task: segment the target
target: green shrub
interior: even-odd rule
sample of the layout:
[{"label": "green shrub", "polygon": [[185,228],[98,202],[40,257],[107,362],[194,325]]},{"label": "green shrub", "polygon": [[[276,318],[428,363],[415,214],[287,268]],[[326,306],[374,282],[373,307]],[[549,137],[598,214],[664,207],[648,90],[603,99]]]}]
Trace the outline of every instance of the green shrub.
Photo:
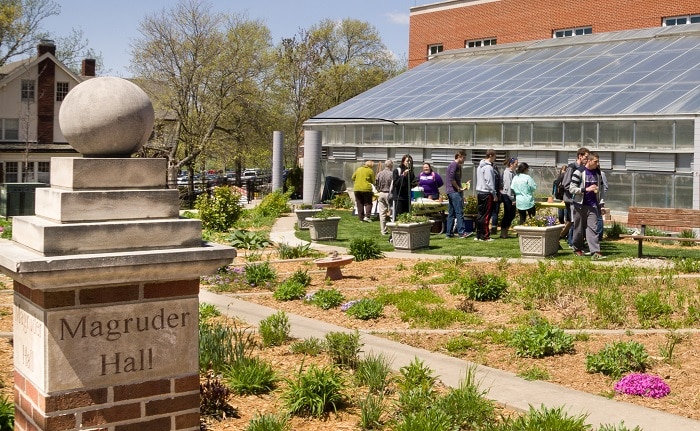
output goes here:
[{"label": "green shrub", "polygon": [[278,346],[284,343],[289,338],[290,325],[287,315],[282,310],[260,321],[259,328],[259,332],[264,346]]},{"label": "green shrub", "polygon": [[344,384],[340,371],[333,367],[326,367],[320,368],[312,364],[307,371],[299,373],[296,379],[286,379],[287,388],[281,396],[285,406],[291,414],[299,416],[308,416],[320,418],[330,411],[336,412],[343,403],[345,398],[342,392]]},{"label": "green shrub", "polygon": [[0,238],[5,239],[11,239],[12,237],[12,224],[11,220],[4,219],[0,219]]},{"label": "green shrub", "polygon": [[469,299],[480,301],[493,301],[498,299],[506,292],[508,285],[507,281],[503,276],[491,274],[478,273],[474,275],[467,275],[459,280],[457,284],[451,287],[450,292],[453,294],[463,294]]},{"label": "green shrub", "polygon": [[[696,238],[694,231],[691,229],[684,229],[679,233],[678,237],[681,238]],[[691,247],[697,245],[697,243],[688,241],[682,241],[680,242],[681,246]]]},{"label": "green shrub", "polygon": [[435,403],[436,408],[443,411],[449,416],[454,429],[465,430],[476,429],[494,420],[495,416],[495,406],[490,400],[486,398],[487,391],[480,389],[475,377],[476,370],[476,366],[469,366],[466,371],[465,379],[461,380],[458,387],[452,389]]},{"label": "green shrub", "polygon": [[353,204],[352,199],[346,194],[339,194],[335,196],[331,199],[330,204],[333,208],[340,209],[353,209]]},{"label": "green shrub", "polygon": [[384,256],[380,249],[380,247],[376,240],[372,238],[354,238],[349,245],[349,253],[355,257],[355,261],[360,261],[376,259],[380,259]]},{"label": "green shrub", "polygon": [[259,216],[277,218],[281,216],[282,214],[290,212],[288,204],[290,193],[291,192],[283,193],[278,190],[271,193],[267,194],[255,208],[254,210]]},{"label": "green shrub", "polygon": [[281,301],[288,301],[297,300],[303,298],[306,294],[306,287],[298,281],[292,279],[288,279],[279,284],[279,286],[274,290],[273,296],[276,300]]},{"label": "green shrub", "polygon": [[238,395],[254,395],[267,393],[273,390],[277,379],[274,370],[270,364],[258,358],[246,358],[235,362],[224,369],[223,374],[223,378],[228,386]]},{"label": "green shrub", "polygon": [[330,356],[334,364],[355,369],[358,363],[358,356],[363,345],[360,341],[360,336],[358,330],[351,333],[347,332],[330,332],[325,335],[325,339],[326,349]]},{"label": "green shrub", "polygon": [[6,396],[2,396],[0,399],[0,431],[10,431],[14,430],[14,414],[15,408],[14,403],[10,402]]},{"label": "green shrub", "polygon": [[662,299],[660,291],[657,288],[648,292],[636,294],[634,305],[640,322],[646,323],[665,315],[671,314],[673,307]]},{"label": "green shrub", "polygon": [[293,342],[290,347],[290,351],[295,354],[303,354],[311,356],[316,356],[324,351],[324,345],[323,341],[315,337],[311,337],[300,341]]},{"label": "green shrub", "polygon": [[355,373],[355,379],[360,385],[367,386],[370,392],[379,393],[383,393],[388,381],[391,370],[391,361],[382,354],[374,354],[370,353],[358,361]]},{"label": "green shrub", "polygon": [[485,428],[489,431],[536,430],[577,431],[589,431],[590,427],[585,422],[587,415],[569,416],[564,407],[552,408],[548,408],[543,405],[538,410],[531,406],[529,411],[525,414],[521,416],[508,418],[501,423]]},{"label": "green shrub", "polygon": [[204,229],[208,229],[219,232],[225,232],[234,226],[241,216],[243,209],[240,203],[241,196],[232,188],[224,186],[225,187],[215,187],[211,197],[206,193],[199,195],[195,202],[195,207],[198,211]]},{"label": "green shrub", "polygon": [[674,269],[682,273],[695,273],[700,272],[700,260],[692,258],[673,258]]},{"label": "green shrub", "polygon": [[425,366],[424,362],[417,357],[413,357],[415,358],[407,365],[400,368],[399,370],[401,377],[398,382],[399,390],[403,391],[419,387],[427,389],[432,389],[437,380],[433,375],[433,371],[429,367]]},{"label": "green shrub", "polygon": [[635,428],[628,428],[628,427],[624,425],[624,421],[617,425],[609,424],[605,424],[601,425],[598,431],[642,431],[642,429],[638,426],[633,427]]},{"label": "green shrub", "polygon": [[394,431],[453,431],[451,419],[447,413],[439,409],[432,409],[423,407],[425,408],[419,409],[404,416],[401,421],[396,424]]},{"label": "green shrub", "polygon": [[369,392],[366,397],[359,401],[358,405],[360,409],[360,416],[359,425],[362,430],[379,430],[383,428],[382,416],[384,415],[385,411],[383,395],[375,395]]},{"label": "green shrub", "polygon": [[249,231],[236,229],[229,237],[230,246],[241,249],[254,250],[265,248],[271,244],[265,233],[257,231]]},{"label": "green shrub", "polygon": [[[352,302],[345,311],[350,316],[362,320],[369,320],[381,317],[383,313],[383,304],[376,300],[369,298],[365,298]],[[349,304],[347,303],[343,305]]]},{"label": "green shrub", "polygon": [[525,380],[531,381],[538,380],[549,380],[551,376],[550,375],[547,369],[534,365],[522,371],[517,374],[517,375]]},{"label": "green shrub", "polygon": [[343,294],[333,287],[332,289],[321,289],[317,291],[310,296],[307,300],[313,304],[325,310],[331,309],[336,307],[342,304],[345,299]]},{"label": "green shrub", "polygon": [[623,225],[615,221],[613,221],[610,227],[604,230],[607,239],[615,240],[620,239],[621,235],[626,234],[627,230]]},{"label": "green shrub", "polygon": [[320,252],[311,248],[311,244],[309,243],[293,246],[283,243],[279,243],[277,246],[277,251],[280,259],[295,259],[309,257],[317,257],[321,255]]},{"label": "green shrub", "polygon": [[291,424],[289,423],[289,419],[287,415],[263,414],[256,413],[245,429],[245,431],[286,431],[290,429]]},{"label": "green shrub", "polygon": [[309,286],[311,282],[311,277],[308,273],[308,271],[299,269],[301,270],[297,270],[287,279],[296,282],[300,284],[305,287]]},{"label": "green shrub", "polygon": [[204,322],[210,320],[211,318],[220,316],[221,314],[214,304],[200,303],[198,308],[199,320],[200,322]]},{"label": "green shrub", "polygon": [[[200,382],[200,414],[206,416],[211,416],[220,419],[224,417],[233,417],[237,416],[237,411],[227,402],[231,392],[228,387],[213,373],[209,372],[203,382]],[[5,429],[3,425],[0,429],[4,431]]]},{"label": "green shrub", "polygon": [[627,342],[616,342],[612,344],[608,344],[600,351],[594,354],[588,354],[586,358],[586,371],[590,373],[600,373],[617,379],[629,372],[644,372],[649,366],[649,357],[644,346],[638,342],[632,341]]},{"label": "green shrub", "polygon": [[271,266],[269,262],[262,262],[258,263],[250,263],[245,265],[245,275],[247,283],[252,286],[264,286],[265,284],[274,282],[277,278],[277,274],[274,268]]},{"label": "green shrub", "polygon": [[211,324],[200,321],[199,328],[199,368],[202,373],[211,370],[218,373],[228,364],[248,357],[256,345],[253,335],[250,331],[220,324],[221,323]]},{"label": "green shrub", "polygon": [[572,352],[574,348],[573,343],[573,337],[567,334],[562,330],[554,326],[544,319],[540,318],[534,318],[533,321],[521,326],[512,333],[510,343],[516,350],[516,355],[524,357],[539,358]]}]

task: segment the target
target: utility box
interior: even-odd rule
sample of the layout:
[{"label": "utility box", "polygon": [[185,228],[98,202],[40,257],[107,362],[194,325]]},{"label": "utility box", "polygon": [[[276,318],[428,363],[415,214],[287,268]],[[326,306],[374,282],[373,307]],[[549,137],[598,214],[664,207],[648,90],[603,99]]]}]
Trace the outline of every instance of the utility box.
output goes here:
[{"label": "utility box", "polygon": [[0,216],[7,218],[16,216],[35,215],[35,189],[41,187],[48,187],[48,184],[40,183],[5,183],[0,186]]}]

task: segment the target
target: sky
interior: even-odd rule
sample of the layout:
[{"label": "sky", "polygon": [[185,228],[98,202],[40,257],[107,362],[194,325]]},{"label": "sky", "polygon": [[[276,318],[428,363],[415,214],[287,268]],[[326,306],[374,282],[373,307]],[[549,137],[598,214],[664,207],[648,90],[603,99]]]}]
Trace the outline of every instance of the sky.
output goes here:
[{"label": "sky", "polygon": [[[385,45],[398,57],[407,58],[408,46],[409,13],[411,7],[434,2],[422,0],[206,0],[211,4],[214,11],[229,13],[244,14],[251,19],[262,20],[271,30],[273,44],[277,44],[282,38],[295,36],[300,28],[306,29],[324,19],[340,20],[348,17],[371,23],[378,30]],[[61,7],[60,15],[44,19],[43,28],[55,38],[68,36],[72,28],[83,31],[84,38],[88,40],[89,47],[103,56],[105,75],[128,78],[132,75],[128,68],[131,60],[130,49],[132,41],[139,37],[138,27],[143,18],[173,7],[175,0],[120,0],[116,1],[100,0],[56,0]]]}]

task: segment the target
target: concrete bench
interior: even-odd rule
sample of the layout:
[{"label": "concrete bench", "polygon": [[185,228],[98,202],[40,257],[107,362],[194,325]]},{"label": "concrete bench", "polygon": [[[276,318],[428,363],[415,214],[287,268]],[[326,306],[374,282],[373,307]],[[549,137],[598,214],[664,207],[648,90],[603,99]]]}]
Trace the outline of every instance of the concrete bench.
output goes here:
[{"label": "concrete bench", "polygon": [[651,226],[664,229],[677,229],[682,230],[687,229],[700,228],[700,210],[669,208],[637,207],[629,207],[627,225],[636,225],[640,226],[640,233],[635,235],[622,235],[622,237],[631,238],[638,242],[638,257],[643,257],[642,246],[644,240],[656,240],[686,242],[700,242],[699,238],[660,237],[646,235],[646,226]]}]

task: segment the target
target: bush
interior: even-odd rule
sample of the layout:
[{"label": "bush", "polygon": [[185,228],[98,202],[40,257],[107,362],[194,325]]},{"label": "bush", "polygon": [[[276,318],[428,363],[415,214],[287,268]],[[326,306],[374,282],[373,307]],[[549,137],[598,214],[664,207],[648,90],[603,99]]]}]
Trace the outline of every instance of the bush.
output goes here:
[{"label": "bush", "polygon": [[605,229],[605,235],[607,239],[615,240],[620,239],[621,235],[627,233],[627,229],[621,224],[615,221],[614,220],[612,224],[609,228]]},{"label": "bush", "polygon": [[10,402],[6,396],[2,396],[4,397],[0,397],[0,431],[12,431],[14,428],[14,414],[15,408],[14,403]]},{"label": "bush", "polygon": [[[211,372],[206,374],[206,379],[200,383],[200,414],[217,418],[229,417],[233,417],[237,415],[237,411],[227,402],[230,395],[230,390],[223,382]],[[4,425],[0,430],[5,430]]]},{"label": "bush", "polygon": [[469,299],[479,301],[493,301],[498,299],[506,292],[508,285],[506,279],[500,275],[478,273],[474,275],[468,275],[460,279],[457,284],[450,289],[451,294],[463,294]]},{"label": "bush", "polygon": [[290,347],[290,351],[295,354],[303,354],[311,356],[316,356],[324,351],[324,346],[323,341],[319,339],[314,337],[310,337],[310,338],[299,341],[294,342]]},{"label": "bush", "polygon": [[345,299],[342,293],[341,293],[336,289],[321,289],[317,291],[307,298],[308,301],[317,306],[325,310],[331,309],[336,307],[342,304]]},{"label": "bush", "polygon": [[648,362],[649,357],[644,346],[637,342],[631,341],[629,342],[617,342],[606,345],[600,352],[593,354],[588,354],[586,358],[586,371],[590,373],[601,373],[614,378],[618,378],[629,372],[644,372],[649,366]]},{"label": "bush", "polygon": [[235,362],[223,370],[223,378],[229,387],[238,395],[256,395],[270,392],[274,389],[277,378],[273,369],[270,364],[258,358],[246,358]]},{"label": "bush", "polygon": [[198,196],[195,202],[195,207],[199,212],[199,217],[202,222],[203,228],[219,232],[225,232],[232,228],[241,216],[243,209],[240,203],[241,196],[231,188],[225,187],[215,187],[212,197],[205,193]]},{"label": "bush", "polygon": [[288,301],[297,300],[303,298],[306,294],[306,287],[298,281],[291,279],[287,279],[280,284],[274,291],[273,296],[276,300],[281,301]]},{"label": "bush", "polygon": [[378,259],[384,257],[376,240],[369,238],[354,238],[349,245],[349,253],[355,257],[355,261],[360,261]]},{"label": "bush", "polygon": [[283,214],[291,211],[288,204],[290,193],[283,193],[278,190],[265,196],[253,211],[260,216],[277,218]]},{"label": "bush", "polygon": [[387,380],[391,371],[391,361],[386,358],[383,354],[369,354],[359,361],[356,368],[355,378],[360,385],[368,386],[370,392],[382,394],[387,384]]},{"label": "bush", "polygon": [[369,320],[381,317],[383,312],[383,304],[376,300],[369,298],[365,298],[344,304],[341,308],[341,310],[345,311],[347,315],[362,320]]},{"label": "bush", "polygon": [[535,318],[533,322],[521,326],[513,332],[510,342],[511,346],[515,347],[517,356],[539,358],[572,352],[573,350],[573,337],[567,334],[562,330],[554,326],[544,319],[539,318]]},{"label": "bush", "polygon": [[326,349],[334,364],[355,369],[358,363],[358,356],[363,345],[360,341],[360,336],[358,330],[352,333],[342,332],[330,332],[325,335]]},{"label": "bush", "polygon": [[230,244],[233,247],[241,249],[254,250],[267,247],[270,243],[267,237],[264,233],[251,231],[241,230],[236,229],[229,238]]},{"label": "bush", "polygon": [[205,322],[200,321],[199,328],[199,368],[201,372],[212,370],[218,373],[228,364],[248,357],[256,345],[253,335],[250,331],[227,326],[218,323],[209,325]]},{"label": "bush", "polygon": [[293,246],[283,243],[279,243],[277,246],[279,258],[282,259],[295,259],[307,257],[317,257],[321,255],[321,253],[311,248],[311,244],[309,243],[301,245]]},{"label": "bush", "polygon": [[267,283],[276,281],[277,277],[275,269],[271,266],[269,262],[263,262],[259,263],[245,264],[245,275],[247,283],[252,286],[261,286]]},{"label": "bush", "polygon": [[204,322],[216,317],[220,316],[221,314],[214,304],[200,303],[198,308],[199,320],[200,322]]},{"label": "bush", "polygon": [[296,379],[287,379],[287,388],[282,397],[284,404],[291,414],[301,416],[306,415],[318,418],[323,417],[325,413],[331,411],[336,412],[345,399],[342,390],[344,383],[340,371],[332,367],[319,368],[312,364],[306,372],[300,372]]},{"label": "bush", "polygon": [[531,406],[529,411],[524,415],[513,418],[509,418],[502,423],[493,427],[487,429],[490,431],[532,430],[582,431],[589,431],[591,428],[585,423],[586,415],[570,416],[564,411],[564,407],[552,408],[547,408],[543,404],[539,410]]},{"label": "bush", "polygon": [[290,325],[287,315],[282,311],[280,311],[262,320],[259,326],[259,332],[265,347],[272,346],[278,346],[284,343],[289,338]]},{"label": "bush", "polygon": [[[694,231],[691,229],[684,229],[679,233],[678,237],[681,238],[696,238]],[[691,247],[696,245],[698,243],[687,241],[681,241],[680,243],[682,246]]]},{"label": "bush", "polygon": [[245,431],[286,431],[290,428],[289,419],[286,415],[263,414],[261,415],[256,413],[245,429]]},{"label": "bush", "polygon": [[296,270],[288,279],[288,280],[296,282],[305,287],[309,286],[311,282],[311,277],[306,270]]}]

